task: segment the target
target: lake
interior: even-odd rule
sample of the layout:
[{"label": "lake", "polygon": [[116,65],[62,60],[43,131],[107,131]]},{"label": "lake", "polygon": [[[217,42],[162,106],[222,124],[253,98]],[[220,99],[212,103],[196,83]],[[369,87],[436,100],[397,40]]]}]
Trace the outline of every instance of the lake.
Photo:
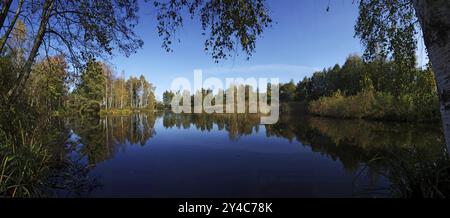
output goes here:
[{"label": "lake", "polygon": [[94,185],[76,193],[66,193],[67,196],[100,197],[247,197],[251,198],[278,197],[393,197],[405,195],[408,181],[414,180],[408,173],[409,167],[414,168],[415,177],[421,176],[417,166],[428,161],[434,161],[446,155],[443,149],[444,140],[442,130],[438,124],[383,123],[352,120],[337,120],[321,118],[284,115],[276,125],[260,125],[257,115],[183,115],[166,113],[164,114],[136,114],[129,116],[111,116],[98,119],[74,119],[67,122],[71,129],[72,157],[87,166],[86,174]]}]

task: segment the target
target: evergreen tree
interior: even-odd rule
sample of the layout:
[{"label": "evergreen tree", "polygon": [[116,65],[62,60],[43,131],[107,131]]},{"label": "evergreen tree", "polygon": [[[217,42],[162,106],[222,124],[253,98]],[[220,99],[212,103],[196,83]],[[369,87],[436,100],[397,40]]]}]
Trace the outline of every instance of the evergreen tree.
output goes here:
[{"label": "evergreen tree", "polygon": [[90,60],[87,64],[86,70],[82,73],[81,77],[81,81],[79,87],[79,94],[87,99],[101,103],[105,95],[105,91],[106,79],[102,67],[100,63],[94,60]]}]

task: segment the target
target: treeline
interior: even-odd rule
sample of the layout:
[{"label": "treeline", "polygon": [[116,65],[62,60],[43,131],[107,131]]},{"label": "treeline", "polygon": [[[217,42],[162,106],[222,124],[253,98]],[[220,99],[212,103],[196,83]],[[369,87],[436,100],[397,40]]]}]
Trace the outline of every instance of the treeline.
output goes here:
[{"label": "treeline", "polygon": [[[193,112],[194,110],[196,101],[200,102],[201,106],[205,106],[205,103],[209,103],[210,108],[203,107],[203,111],[213,111],[217,112],[222,111],[228,113],[265,113],[269,112],[269,106],[272,102],[268,102],[264,108],[260,103],[264,96],[270,99],[272,86],[269,82],[267,89],[267,92],[260,92],[259,88],[256,88],[248,84],[242,84],[236,83],[231,85],[225,89],[220,89],[215,91],[211,89],[204,89],[198,90],[193,94],[187,91],[181,92],[180,91],[176,92],[168,90],[163,93],[163,99],[162,104],[158,106],[167,110],[172,109],[172,102],[177,95],[180,95],[179,99],[179,105],[184,107],[186,102],[185,99],[187,95],[188,97],[187,101],[190,105]],[[227,111],[230,107],[232,111]],[[233,96],[228,99],[232,94]],[[244,93],[241,96],[240,93]]]},{"label": "treeline", "polygon": [[[102,110],[107,111],[118,109],[128,110],[143,109],[154,110],[157,104],[155,94],[155,86],[151,83],[142,75],[139,77],[132,76],[126,80],[123,75],[117,76],[110,66],[104,63],[93,60],[89,61],[78,77],[69,72],[68,64],[63,56],[57,55],[58,56],[48,57],[36,62],[33,67],[30,77],[24,87],[23,94],[18,101],[39,113],[53,113],[62,112],[71,113],[75,112],[86,113],[98,113]],[[1,70],[2,96],[7,95],[6,90],[9,90],[14,81],[16,72],[15,67],[17,60],[15,56],[5,56],[0,59]]]},{"label": "treeline", "polygon": [[111,67],[105,64],[91,59],[87,64],[86,68],[83,72],[74,90],[69,97],[69,108],[75,108],[81,113],[97,113],[101,110],[106,113],[116,110],[128,110],[141,109],[154,110],[156,107],[155,86],[146,80],[146,79],[142,74],[139,78],[132,76],[128,79],[124,79],[124,72],[121,76],[117,76],[111,68]]},{"label": "treeline", "polygon": [[[296,111],[306,111],[315,115],[340,118],[348,118],[401,121],[436,121],[440,119],[439,102],[434,75],[429,65],[425,69],[408,67],[398,61],[390,61],[380,58],[370,62],[366,62],[360,56],[350,55],[342,67],[337,64],[333,67],[315,73],[310,77],[306,77],[297,83],[292,80],[288,83],[279,84],[281,108],[283,112]],[[248,104],[250,96],[259,94],[259,91],[248,85],[235,85],[235,93],[240,89],[245,89],[246,111],[250,108]],[[163,104],[165,108],[170,108],[172,100],[177,93],[166,91],[163,95]],[[222,96],[225,102],[229,89],[214,93],[213,97]],[[267,94],[269,102],[271,98],[271,89],[278,88],[268,83]],[[201,90],[204,101],[206,96],[212,94],[212,90]],[[192,105],[194,105],[194,95],[190,95]],[[215,106],[214,98],[211,105]],[[235,95],[235,102],[239,99]]]},{"label": "treeline", "polygon": [[314,73],[312,77],[305,78],[296,84],[292,81],[280,86],[280,102],[305,102],[308,107],[309,112],[316,115],[341,118],[359,118],[381,120],[412,121],[434,121],[440,119],[438,95],[434,76],[430,65],[424,69],[415,68],[411,69],[402,66],[398,63],[381,59],[371,62],[366,62],[359,56],[353,55],[348,58],[343,66],[336,65],[328,69]]}]

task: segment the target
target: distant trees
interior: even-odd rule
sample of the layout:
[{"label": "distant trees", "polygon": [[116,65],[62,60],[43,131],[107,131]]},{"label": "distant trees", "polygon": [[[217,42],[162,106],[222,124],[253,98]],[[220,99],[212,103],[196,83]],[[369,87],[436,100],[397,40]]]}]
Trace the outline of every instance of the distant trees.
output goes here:
[{"label": "distant trees", "polygon": [[[296,91],[296,101],[306,102],[310,103],[309,111],[313,113],[324,116],[340,117],[345,118],[361,118],[391,120],[403,120],[416,121],[439,120],[439,101],[433,72],[430,67],[423,69],[399,69],[396,62],[379,59],[369,62],[364,62],[360,57],[352,55],[347,60],[345,64],[341,67],[337,65],[333,67],[313,74],[312,78],[305,78],[297,84]],[[281,91],[291,86],[291,84],[281,84]]]},{"label": "distant trees", "polygon": [[296,90],[297,88],[295,82],[294,84],[294,80],[291,80],[290,82],[280,87],[280,101],[288,102],[296,100]]},{"label": "distant trees", "polygon": [[[215,90],[202,88],[202,89],[197,90],[193,93],[190,91],[170,91],[168,90],[163,93],[163,104],[165,109],[171,109],[174,98],[179,101],[179,106],[186,106],[185,103],[190,104],[192,111],[196,113],[201,113],[202,110],[195,109],[195,106],[202,106],[203,112],[212,113],[249,113],[247,112],[258,113],[258,108],[260,113],[267,113],[262,111],[267,111],[267,108],[261,109],[259,102],[267,95],[271,93],[261,93],[259,89],[255,89],[252,85],[237,82],[231,84],[225,89],[219,89]],[[292,80],[292,91],[288,95],[295,99],[295,85]],[[188,97],[188,101],[184,100]],[[200,105],[196,105],[197,102]]]},{"label": "distant trees", "polygon": [[163,102],[164,106],[166,109],[170,109],[171,108],[171,104],[174,97],[175,97],[175,93],[174,93],[171,91],[165,91],[163,94]]},{"label": "distant trees", "polygon": [[142,76],[138,78],[132,76],[128,80],[123,78],[123,73],[120,78],[116,76],[110,66],[95,60],[90,60],[81,75],[80,80],[75,89],[71,95],[71,103],[72,108],[76,108],[81,112],[87,112],[86,109],[90,112],[98,113],[100,109],[108,110],[121,109],[145,109],[154,110],[156,106],[155,87]]},{"label": "distant trees", "polygon": [[[380,58],[373,61],[365,61],[362,57],[355,55],[350,55],[342,66],[337,64],[330,68],[315,72],[311,77],[307,77],[297,83],[292,80],[287,83],[277,84],[268,84],[267,95],[271,93],[271,89],[280,88],[280,101],[282,105],[282,111],[293,111],[290,109],[304,109],[308,108],[310,112],[317,115],[344,118],[359,118],[383,120],[410,121],[434,121],[439,120],[439,101],[433,72],[429,66],[425,69],[415,68],[399,69],[396,62]],[[241,84],[217,91],[207,90],[197,90],[203,94],[202,104],[207,95],[213,93],[212,98],[222,95],[222,99],[226,99],[231,87],[235,89],[234,101],[238,102],[237,90],[246,90],[245,101],[248,102],[250,96],[258,94],[260,90],[255,90],[247,85]],[[166,91],[163,95],[163,101],[166,109],[169,109],[173,99],[177,93]],[[191,95],[191,107],[195,102],[195,96]],[[211,106],[221,104],[213,100]],[[245,110],[249,110],[251,105],[247,104]],[[287,104],[285,103],[298,102],[297,104]],[[180,100],[180,106],[185,102]]]},{"label": "distant trees", "polygon": [[107,93],[105,88],[107,85],[107,80],[109,76],[102,66],[101,63],[94,60],[90,60],[87,64],[86,70],[82,71],[80,82],[77,88],[76,93],[85,98],[91,100],[96,101],[100,103],[103,99],[107,97],[106,95]]},{"label": "distant trees", "polygon": [[[123,83],[126,84],[125,95],[123,96],[113,96],[114,108],[121,108],[122,109],[127,107],[132,108],[151,109],[151,110],[155,109],[156,104],[156,100],[154,92],[155,91],[155,87],[145,79],[145,77],[141,75],[139,78],[131,77]],[[123,99],[123,103],[121,102],[119,107],[118,102]]]}]

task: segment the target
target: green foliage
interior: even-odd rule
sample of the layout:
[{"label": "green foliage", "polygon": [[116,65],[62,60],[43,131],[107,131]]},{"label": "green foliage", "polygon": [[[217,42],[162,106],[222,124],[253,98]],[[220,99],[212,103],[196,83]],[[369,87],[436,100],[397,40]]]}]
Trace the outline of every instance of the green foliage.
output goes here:
[{"label": "green foliage", "polygon": [[309,111],[314,114],[322,116],[336,117],[349,118],[369,118],[372,114],[371,110],[375,103],[375,99],[373,91],[366,91],[362,92],[357,95],[348,97],[342,95],[340,91],[339,91],[332,95],[334,96],[327,97],[323,97],[316,101],[314,101],[310,104]]},{"label": "green foliage", "polygon": [[27,84],[25,92],[29,95],[30,106],[35,107],[42,112],[55,111],[63,109],[65,100],[68,93],[68,88],[66,80],[69,75],[68,72],[68,66],[64,57],[60,55],[61,56],[50,57],[38,63],[36,63]]},{"label": "green foliage", "polygon": [[100,63],[94,60],[90,60],[87,65],[86,70],[82,73],[81,77],[81,81],[77,88],[77,93],[82,96],[93,101],[97,101],[99,104],[103,100],[105,89],[106,78],[104,72]]},{"label": "green foliage", "polygon": [[382,92],[376,92],[373,90],[365,90],[353,96],[343,96],[340,91],[337,92],[329,97],[323,97],[316,101],[311,102],[309,106],[309,112],[317,115],[330,117],[343,118],[349,118],[383,120],[410,121],[430,122],[439,120],[439,104],[437,96],[432,97],[429,99],[423,99],[414,95],[407,94],[396,97],[388,93]]},{"label": "green foliage", "polygon": [[367,66],[359,56],[352,55],[347,58],[346,62],[341,68],[338,64],[331,68],[314,73],[311,78],[305,78],[297,84],[296,95],[296,101],[310,101],[317,100],[324,96],[329,96],[339,90],[345,95],[354,95],[362,90],[361,83]]},{"label": "green foliage", "polygon": [[184,20],[184,14],[189,14],[193,19],[196,15],[200,18],[200,22],[202,26],[203,34],[208,36],[205,42],[205,51],[210,52],[213,58],[217,63],[220,59],[224,59],[233,54],[239,48],[249,56],[254,52],[256,45],[256,40],[272,22],[264,0],[256,0],[246,1],[248,0],[220,1],[211,0],[205,1],[162,1],[154,1],[154,5],[158,12],[157,16],[158,24],[158,33],[163,39],[163,46],[167,51],[171,51],[171,47],[176,31],[183,26]]},{"label": "green foliage", "polygon": [[87,65],[81,76],[80,81],[70,95],[70,99],[68,102],[68,106],[74,111],[83,115],[92,115],[97,116],[103,109],[102,114],[106,114],[111,113],[108,111],[122,111],[128,109],[133,110],[137,109],[142,110],[147,110],[151,111],[155,110],[157,105],[154,86],[142,75],[138,78],[132,76],[128,80],[123,78],[123,76],[117,77],[111,69],[111,67],[103,63],[91,60]]},{"label": "green foliage", "polygon": [[296,92],[297,88],[296,85],[292,79],[290,82],[286,84],[282,84],[280,87],[280,101],[286,102],[290,102],[295,100],[296,98]]},{"label": "green foliage", "polygon": [[394,197],[405,198],[448,198],[450,195],[450,159],[447,153],[448,151],[443,147],[436,151],[427,148],[416,146],[409,149],[397,150],[386,152],[385,157],[378,161],[384,161],[389,166],[389,170],[382,174],[391,181],[391,191]]},{"label": "green foliage", "polygon": [[[1,134],[0,154],[1,154],[0,162],[1,166],[0,175],[0,195],[5,195],[13,197],[34,197],[44,195],[39,191],[43,190],[44,184],[49,172],[50,155],[47,149],[42,146],[33,135],[27,134],[25,129],[22,129],[18,136],[8,136],[4,133]],[[15,144],[15,139],[13,137],[20,137],[20,144]]]},{"label": "green foliage", "polygon": [[58,121],[51,115],[53,110],[59,110],[62,106],[63,101],[67,94],[67,89],[65,85],[65,79],[67,75],[65,62],[59,57],[51,57],[35,65],[31,77],[23,91],[14,101],[4,98],[7,94],[9,83],[15,80],[14,70],[20,62],[14,61],[20,59],[15,53],[9,53],[8,55],[1,57],[1,71],[5,70],[1,81],[7,88],[1,89],[0,122],[0,196],[15,197],[37,197],[48,196],[48,191],[54,185],[50,178],[56,176],[55,169],[64,170],[69,161],[64,158],[65,147],[63,146],[68,137],[68,133],[64,123]]},{"label": "green foliage", "polygon": [[402,66],[410,69],[415,67],[416,61],[415,53],[417,46],[416,31],[420,28],[415,14],[415,10],[412,1],[408,0],[361,0],[359,4],[359,16],[355,28],[356,36],[360,38],[366,49],[365,57],[369,60],[374,60],[380,57],[385,58],[389,58]]},{"label": "green foliage", "polygon": [[174,97],[175,97],[175,93],[174,93],[170,91],[165,91],[163,94],[163,102],[164,106],[166,109],[170,109],[171,108],[171,104]]},{"label": "green foliage", "polygon": [[20,69],[20,65],[21,59],[16,52],[12,52],[5,55],[0,56],[0,92],[1,96],[0,97],[4,103],[6,101],[8,96],[7,97],[8,92],[14,85],[16,81],[15,80],[16,72]]},{"label": "green foliage", "polygon": [[[342,68],[336,66],[316,73],[310,78],[305,78],[297,84],[296,93],[296,100],[300,102],[310,102],[309,109],[311,113],[324,116],[348,118],[411,121],[434,121],[439,120],[439,102],[434,75],[430,67],[423,69],[416,69],[402,68],[394,62],[381,59],[365,63],[359,56],[350,56]],[[282,102],[286,102],[286,99],[281,98]]]},{"label": "green foliage", "polygon": [[70,108],[73,109],[82,114],[98,115],[101,109],[100,105],[101,105],[105,95],[105,91],[106,79],[101,63],[91,59],[88,63],[85,70],[82,73],[81,77],[80,82],[74,91],[71,95]]}]

